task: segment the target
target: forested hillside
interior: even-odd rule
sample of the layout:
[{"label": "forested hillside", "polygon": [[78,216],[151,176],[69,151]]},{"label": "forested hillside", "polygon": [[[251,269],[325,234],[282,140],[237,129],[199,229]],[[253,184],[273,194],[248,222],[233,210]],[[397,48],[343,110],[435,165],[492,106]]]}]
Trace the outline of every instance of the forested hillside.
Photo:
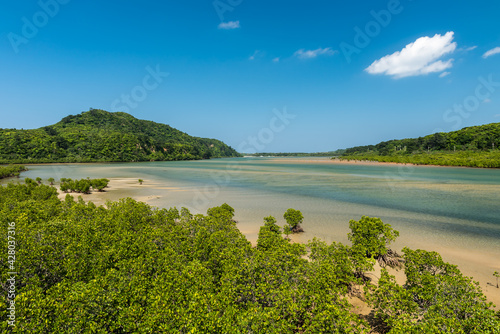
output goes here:
[{"label": "forested hillside", "polygon": [[[500,316],[486,300],[477,284],[461,274],[457,267],[444,262],[437,253],[405,248],[402,259],[388,247],[399,233],[379,219],[366,217],[349,221],[351,246],[335,242],[329,245],[316,239],[306,245],[291,242],[283,236],[283,230],[272,216],[265,218],[254,248],[239,230],[233,218],[234,210],[226,204],[208,210],[207,215],[193,215],[185,209],[156,209],[131,199],[107,203],[105,208],[67,196],[65,201],[58,200],[56,188],[29,181],[25,184],[0,186],[0,239],[2,294],[0,301],[1,332],[7,333],[334,333],[500,333]],[[372,270],[376,260],[385,265],[404,266],[407,282],[400,286],[384,268],[378,285],[366,273]],[[357,315],[349,300],[357,296],[374,308],[369,316]]]},{"label": "forested hillside", "polygon": [[360,146],[347,149],[340,159],[355,160],[367,160],[393,162],[444,165],[479,167],[493,167],[500,168],[500,123],[492,123],[487,125],[468,127],[457,131],[446,133],[438,133],[413,139],[391,140],[374,145]]},{"label": "forested hillside", "polygon": [[224,157],[235,157],[239,155],[236,151],[219,140],[194,137],[188,135],[167,125],[138,119],[128,114],[121,112],[112,113],[101,110],[92,109],[77,115],[70,115],[53,125],[31,130],[0,129],[0,163],[78,162],[111,161],[150,161],[202,159]]}]

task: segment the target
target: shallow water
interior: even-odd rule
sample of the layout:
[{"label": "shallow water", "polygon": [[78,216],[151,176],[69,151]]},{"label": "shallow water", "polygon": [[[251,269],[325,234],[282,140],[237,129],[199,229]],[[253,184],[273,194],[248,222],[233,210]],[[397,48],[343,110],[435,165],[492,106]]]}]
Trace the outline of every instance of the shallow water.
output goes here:
[{"label": "shallow water", "polygon": [[[121,163],[105,164],[67,164],[30,166],[30,171],[23,173],[23,177],[62,178],[106,177],[113,179],[128,179],[135,186],[113,191],[113,180],[105,197],[114,200],[129,196],[160,207],[186,207],[197,213],[206,212],[207,208],[226,202],[235,208],[239,228],[252,242],[256,240],[259,228],[265,216],[274,215],[283,226],[283,213],[290,207],[301,210],[305,217],[303,226],[306,233],[294,236],[295,241],[306,242],[314,237],[318,237],[328,242],[334,241],[347,242],[348,224],[350,219],[359,219],[363,215],[379,217],[400,231],[400,237],[393,248],[400,249],[405,246],[439,251],[446,260],[460,265],[464,272],[481,281],[483,288],[488,288],[487,282],[493,281],[492,272],[500,269],[500,170],[447,167],[412,166],[384,164],[336,163],[324,158],[239,158],[180,162]],[[143,186],[136,185],[139,178],[146,180]]]}]

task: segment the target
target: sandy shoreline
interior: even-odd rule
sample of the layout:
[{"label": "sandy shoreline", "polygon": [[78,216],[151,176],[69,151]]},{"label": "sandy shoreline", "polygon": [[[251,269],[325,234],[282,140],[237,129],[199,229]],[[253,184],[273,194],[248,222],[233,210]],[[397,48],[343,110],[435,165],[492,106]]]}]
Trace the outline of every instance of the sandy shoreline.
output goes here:
[{"label": "sandy shoreline", "polygon": [[[438,251],[445,261],[458,265],[464,275],[473,277],[474,280],[479,282],[481,288],[488,299],[496,305],[496,309],[500,309],[500,289],[496,289],[494,278],[492,274],[486,274],[484,268],[497,268],[500,264],[498,260],[482,254],[480,250],[473,250],[458,247],[450,248],[434,244],[421,238],[416,240],[415,236],[406,236],[402,234],[394,248],[398,251],[405,246],[405,241],[413,241],[414,244],[418,244],[418,248],[433,251]],[[155,194],[155,190],[167,190],[172,193],[189,191],[180,187],[170,186],[152,180],[144,179],[144,184],[140,185],[136,179],[128,178],[110,178],[109,188],[104,192],[94,192],[90,194],[69,194],[76,199],[80,196],[86,201],[91,201],[98,205],[105,205],[107,200],[115,201],[125,197],[130,197],[138,201],[144,202],[153,206],[161,206],[163,203],[161,195]],[[260,222],[256,222],[252,227],[240,228],[243,234],[252,241],[257,233],[260,226]],[[399,283],[404,283],[405,278],[403,272],[392,271],[396,276]],[[59,191],[59,198],[63,200],[67,194]],[[297,242],[303,242],[301,239]],[[236,214],[238,217],[238,210]]]}]

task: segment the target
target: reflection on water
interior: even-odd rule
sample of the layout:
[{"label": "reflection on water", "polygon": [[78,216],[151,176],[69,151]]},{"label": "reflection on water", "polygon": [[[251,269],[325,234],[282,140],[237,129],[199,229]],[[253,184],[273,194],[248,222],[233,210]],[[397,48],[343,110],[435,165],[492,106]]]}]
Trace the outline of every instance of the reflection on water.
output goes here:
[{"label": "reflection on water", "polygon": [[500,269],[498,258],[500,247],[500,170],[445,167],[412,166],[352,163],[335,163],[325,158],[240,158],[203,161],[100,164],[78,164],[31,166],[25,177],[59,178],[63,177],[80,178],[90,177],[125,178],[130,180],[145,179],[144,186],[114,191],[112,187],[106,195],[110,200],[128,196],[140,199],[146,199],[152,204],[160,207],[185,206],[196,212],[205,212],[207,208],[226,202],[235,208],[239,227],[251,241],[255,241],[264,216],[274,215],[284,225],[282,216],[286,209],[291,207],[301,210],[305,217],[304,227],[307,232],[294,238],[298,241],[306,241],[318,236],[328,242],[335,241],[347,242],[348,221],[365,215],[379,217],[402,233],[395,248],[406,246],[440,251],[448,261],[467,264],[470,275],[489,277],[494,270]]}]

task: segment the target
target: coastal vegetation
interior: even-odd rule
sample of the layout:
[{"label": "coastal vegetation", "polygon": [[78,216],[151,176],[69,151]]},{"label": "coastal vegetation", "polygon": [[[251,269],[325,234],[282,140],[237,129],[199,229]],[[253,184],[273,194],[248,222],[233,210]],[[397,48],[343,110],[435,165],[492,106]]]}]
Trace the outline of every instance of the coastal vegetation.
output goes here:
[{"label": "coastal vegetation", "polygon": [[[307,244],[294,243],[283,237],[283,230],[274,217],[266,217],[259,231],[257,243],[254,247],[237,228],[232,207],[226,204],[209,209],[206,215],[193,214],[184,208],[158,209],[128,198],[101,206],[68,196],[63,200],[58,199],[56,188],[38,183],[31,179],[23,184],[10,183],[0,187],[0,253],[8,254],[8,235],[15,235],[15,260],[1,259],[2,295],[0,302],[0,316],[5,320],[11,313],[8,308],[14,306],[16,327],[9,327],[6,321],[0,323],[2,332],[27,333],[333,333],[499,333],[500,316],[486,300],[478,285],[462,275],[457,267],[444,262],[437,253],[404,248],[402,256],[406,282],[403,286],[384,268],[378,281],[368,279],[378,259],[390,253],[390,244],[400,233],[379,219],[370,217],[350,221],[350,246],[335,242],[328,244],[316,238]],[[369,316],[358,314],[352,304],[353,297],[365,302],[373,309]],[[15,303],[11,305],[12,295],[6,291],[15,291]],[[16,272],[13,281],[10,272]],[[14,228],[15,234],[6,233]]]},{"label": "coastal vegetation", "polygon": [[0,179],[6,178],[8,177],[19,176],[22,171],[28,170],[24,167],[26,166],[18,165],[9,165],[7,166],[0,166]]},{"label": "coastal vegetation", "polygon": [[240,156],[236,151],[219,140],[193,137],[167,125],[138,119],[126,113],[120,112],[112,113],[96,109],[92,109],[77,115],[70,115],[53,125],[31,130],[0,129],[0,163],[40,163],[63,162],[115,162],[189,160]]},{"label": "coastal vegetation", "polygon": [[446,133],[438,133],[413,139],[392,140],[373,145],[355,147],[347,149],[339,158],[343,160],[357,160],[387,162],[406,163],[428,165],[461,166],[489,168],[500,168],[500,122],[485,125],[469,127],[457,131]]},{"label": "coastal vegetation", "polygon": [[293,209],[294,208],[289,208],[284,214],[283,216],[286,221],[287,225],[286,227],[290,230],[291,234],[292,233],[304,232],[300,224],[302,224],[304,218],[301,212],[301,211]]},{"label": "coastal vegetation", "polygon": [[73,180],[70,178],[62,178],[60,184],[60,190],[64,192],[74,192],[87,194],[90,193],[90,188],[91,188],[100,192],[104,191],[104,188],[108,187],[109,180],[104,178],[98,179],[89,179]]}]

